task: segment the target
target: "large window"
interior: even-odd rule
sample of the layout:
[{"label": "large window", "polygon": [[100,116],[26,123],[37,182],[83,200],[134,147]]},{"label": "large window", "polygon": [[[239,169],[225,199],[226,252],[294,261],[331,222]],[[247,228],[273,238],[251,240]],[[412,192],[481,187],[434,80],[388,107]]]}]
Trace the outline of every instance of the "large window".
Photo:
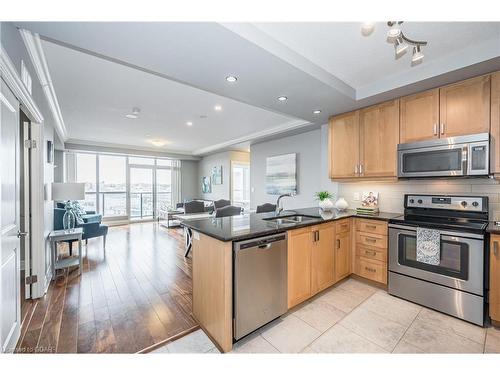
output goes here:
[{"label": "large window", "polygon": [[99,212],[106,218],[121,218],[128,217],[134,219],[143,219],[156,217],[160,210],[165,211],[175,205],[179,192],[178,186],[173,184],[173,180],[179,181],[179,171],[180,162],[176,160],[119,155],[82,153],[75,153],[75,175],[76,181],[85,183],[86,198],[83,204],[85,209]]},{"label": "large window", "polygon": [[85,201],[81,202],[82,205],[86,211],[97,211],[96,192],[96,154],[82,154],[78,153],[80,154],[76,154],[76,169],[75,174],[76,178],[76,182],[85,183]]},{"label": "large window", "polygon": [[99,212],[103,214],[106,217],[127,216],[127,207],[126,203],[127,197],[126,169],[127,161],[125,156],[99,155]]}]

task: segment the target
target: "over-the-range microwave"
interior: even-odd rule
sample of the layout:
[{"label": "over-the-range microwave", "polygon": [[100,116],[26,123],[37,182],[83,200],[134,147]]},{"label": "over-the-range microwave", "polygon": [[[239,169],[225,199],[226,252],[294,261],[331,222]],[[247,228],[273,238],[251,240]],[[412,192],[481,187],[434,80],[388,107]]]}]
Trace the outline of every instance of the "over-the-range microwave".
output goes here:
[{"label": "over-the-range microwave", "polygon": [[487,176],[489,173],[489,133],[482,133],[472,135],[452,137],[411,143],[398,144],[398,177],[406,178],[417,177],[446,177]]}]

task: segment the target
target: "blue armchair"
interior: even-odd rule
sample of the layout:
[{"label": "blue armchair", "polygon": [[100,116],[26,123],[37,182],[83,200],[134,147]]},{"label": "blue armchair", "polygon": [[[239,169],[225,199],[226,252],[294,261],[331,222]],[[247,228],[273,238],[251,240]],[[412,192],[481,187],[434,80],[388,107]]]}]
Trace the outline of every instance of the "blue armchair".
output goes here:
[{"label": "blue armchair", "polygon": [[[76,227],[83,227],[83,234],[82,238],[88,243],[88,239],[103,236],[103,248],[105,251],[106,242],[106,238],[108,231],[108,226],[101,224],[101,215],[93,213],[92,214],[87,210],[87,215],[83,215],[84,223],[82,224],[77,224]],[[63,217],[65,213],[65,209],[59,207],[54,209],[54,230],[60,230],[64,229],[63,224]],[[69,245],[70,256],[72,254],[72,245],[74,241],[67,241]]]}]

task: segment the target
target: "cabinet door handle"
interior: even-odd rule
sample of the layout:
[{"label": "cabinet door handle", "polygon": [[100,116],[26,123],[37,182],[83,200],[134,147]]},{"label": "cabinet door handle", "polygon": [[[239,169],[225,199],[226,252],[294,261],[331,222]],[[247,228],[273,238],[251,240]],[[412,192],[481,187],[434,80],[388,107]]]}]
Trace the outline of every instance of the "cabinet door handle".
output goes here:
[{"label": "cabinet door handle", "polygon": [[445,124],[443,123],[442,122],[440,126],[441,134],[444,135],[445,133]]},{"label": "cabinet door handle", "polygon": [[362,174],[363,172],[363,165],[361,164],[359,164],[359,174]]},{"label": "cabinet door handle", "polygon": [[438,135],[438,126],[436,123],[433,125],[434,135]]},{"label": "cabinet door handle", "polygon": [[498,250],[499,246],[497,241],[496,241],[494,242],[493,243],[493,250],[494,256],[497,256],[498,254]]},{"label": "cabinet door handle", "polygon": [[321,240],[320,239],[320,232],[318,231],[316,231],[317,235],[317,241]]},{"label": "cabinet door handle", "polygon": [[376,251],[371,251],[365,250],[365,255],[377,256],[375,255],[377,254]]},{"label": "cabinet door handle", "polygon": [[365,236],[365,241],[372,243],[376,243],[377,239],[376,238],[366,237]]},{"label": "cabinet door handle", "polygon": [[376,229],[376,225],[366,224],[366,228],[375,229]]},{"label": "cabinet door handle", "polygon": [[356,164],[354,169],[354,173],[355,175],[358,174],[358,164]]},{"label": "cabinet door handle", "polygon": [[365,267],[365,271],[366,270],[370,272],[376,272],[376,269],[371,268],[369,267]]},{"label": "cabinet door handle", "polygon": [[340,239],[337,239],[336,241],[337,245],[337,249],[340,249]]}]

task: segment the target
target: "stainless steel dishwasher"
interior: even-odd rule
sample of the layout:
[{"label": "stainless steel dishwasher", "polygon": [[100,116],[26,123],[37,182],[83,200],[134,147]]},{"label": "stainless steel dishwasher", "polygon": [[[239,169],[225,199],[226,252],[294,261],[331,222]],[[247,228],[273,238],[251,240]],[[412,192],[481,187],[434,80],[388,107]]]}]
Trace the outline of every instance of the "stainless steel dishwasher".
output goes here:
[{"label": "stainless steel dishwasher", "polygon": [[238,340],[269,322],[282,315],[287,311],[287,235],[284,233],[237,242],[233,244],[234,260],[234,339]]}]

